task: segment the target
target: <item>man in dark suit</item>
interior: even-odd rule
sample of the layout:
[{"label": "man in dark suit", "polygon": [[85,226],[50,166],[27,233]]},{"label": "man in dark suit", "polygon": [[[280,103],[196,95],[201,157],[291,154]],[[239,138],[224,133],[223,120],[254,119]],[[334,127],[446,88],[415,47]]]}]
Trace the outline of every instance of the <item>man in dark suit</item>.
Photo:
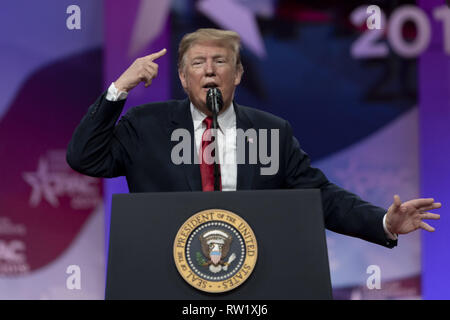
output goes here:
[{"label": "man in dark suit", "polygon": [[[206,92],[214,86],[222,92],[224,107],[219,114],[217,136],[221,191],[251,189],[321,188],[325,224],[328,229],[340,233],[361,238],[391,248],[397,244],[397,235],[408,233],[420,228],[430,231],[435,230],[422,219],[439,219],[439,215],[428,212],[441,206],[432,199],[415,199],[402,203],[397,195],[388,211],[362,200],[357,196],[331,183],[320,170],[311,167],[309,157],[300,147],[288,122],[271,114],[240,105],[233,101],[235,88],[241,81],[243,70],[239,55],[240,39],[236,32],[211,29],[200,29],[183,37],[179,47],[178,68],[180,81],[189,99],[146,104],[130,109],[116,125],[129,92],[141,82],[148,86],[157,75],[158,66],[154,61],[166,53],[166,49],[136,60],[89,109],[74,133],[67,150],[67,161],[74,170],[94,177],[107,177],[126,176],[130,192],[191,191],[213,191],[213,166],[207,159],[205,151],[210,145],[211,114],[206,103]],[[247,139],[243,150],[237,143],[238,129],[245,131],[267,129],[277,132],[277,141],[268,141],[267,148],[277,155],[277,167],[273,174],[261,174],[267,163],[249,161],[247,150],[253,139]],[[184,129],[189,135],[187,161],[180,164],[175,161],[173,151],[177,143],[173,135],[177,129]],[[246,156],[245,164],[235,161],[243,152]]]}]

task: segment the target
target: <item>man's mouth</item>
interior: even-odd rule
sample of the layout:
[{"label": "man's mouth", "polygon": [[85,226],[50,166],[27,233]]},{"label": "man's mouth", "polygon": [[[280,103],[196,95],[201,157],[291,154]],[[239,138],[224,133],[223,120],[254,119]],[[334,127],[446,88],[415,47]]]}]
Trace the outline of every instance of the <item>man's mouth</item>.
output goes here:
[{"label": "man's mouth", "polygon": [[209,83],[203,86],[203,88],[207,90],[211,88],[216,88],[219,86],[215,83]]}]

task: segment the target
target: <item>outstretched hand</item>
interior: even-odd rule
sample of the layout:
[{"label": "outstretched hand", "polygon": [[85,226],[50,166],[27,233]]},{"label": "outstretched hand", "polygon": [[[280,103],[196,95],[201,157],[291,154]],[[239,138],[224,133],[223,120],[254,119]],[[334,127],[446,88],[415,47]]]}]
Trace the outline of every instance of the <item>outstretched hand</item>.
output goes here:
[{"label": "outstretched hand", "polygon": [[407,234],[420,228],[432,232],[436,230],[422,219],[427,219],[436,220],[440,219],[440,215],[429,212],[427,211],[442,207],[440,202],[434,202],[434,198],[420,199],[415,199],[402,203],[399,196],[395,194],[393,204],[389,207],[386,218],[386,227],[391,233],[398,234]]}]

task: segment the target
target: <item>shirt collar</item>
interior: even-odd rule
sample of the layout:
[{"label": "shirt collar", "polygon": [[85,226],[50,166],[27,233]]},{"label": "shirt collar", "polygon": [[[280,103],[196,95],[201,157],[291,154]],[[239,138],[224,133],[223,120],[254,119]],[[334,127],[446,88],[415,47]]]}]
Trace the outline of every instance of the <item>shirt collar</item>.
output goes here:
[{"label": "shirt collar", "polygon": [[[219,114],[218,119],[219,128],[224,134],[224,130],[230,128],[234,128],[236,125],[236,115],[233,102],[231,104],[223,113]],[[191,102],[190,104],[190,108],[192,116],[194,127],[194,131],[201,127],[204,119],[208,116],[204,114],[204,113],[197,109]]]}]

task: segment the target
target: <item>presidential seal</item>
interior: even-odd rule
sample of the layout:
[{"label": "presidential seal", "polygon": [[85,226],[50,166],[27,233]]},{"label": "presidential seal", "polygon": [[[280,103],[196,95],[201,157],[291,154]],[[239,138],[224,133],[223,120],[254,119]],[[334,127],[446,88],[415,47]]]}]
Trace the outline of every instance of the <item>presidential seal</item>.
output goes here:
[{"label": "presidential seal", "polygon": [[225,292],[234,289],[246,281],[254,269],[257,259],[257,244],[255,236],[247,222],[233,212],[220,209],[210,209],[199,212],[191,217],[182,225],[177,234],[174,243],[173,250],[176,267],[185,281],[195,288],[206,292],[215,293]]}]

